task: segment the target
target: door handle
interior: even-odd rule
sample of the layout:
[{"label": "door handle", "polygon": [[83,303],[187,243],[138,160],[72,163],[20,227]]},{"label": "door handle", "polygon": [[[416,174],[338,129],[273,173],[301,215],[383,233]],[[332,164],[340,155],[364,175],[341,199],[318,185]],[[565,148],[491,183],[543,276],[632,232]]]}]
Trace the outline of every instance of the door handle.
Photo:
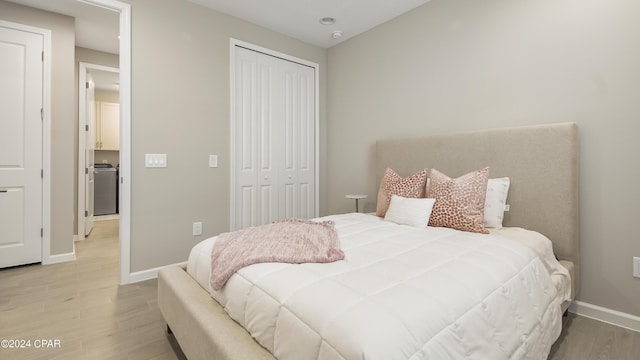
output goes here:
[{"label": "door handle", "polygon": [[0,189],[0,193],[6,193],[9,191],[5,189]]}]

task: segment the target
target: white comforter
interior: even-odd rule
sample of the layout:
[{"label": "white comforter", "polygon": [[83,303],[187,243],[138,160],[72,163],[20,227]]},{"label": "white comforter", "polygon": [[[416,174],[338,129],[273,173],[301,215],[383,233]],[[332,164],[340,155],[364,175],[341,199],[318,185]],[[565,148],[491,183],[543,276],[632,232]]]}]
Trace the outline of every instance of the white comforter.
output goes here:
[{"label": "white comforter", "polygon": [[[301,264],[263,263],[249,266],[238,271],[220,291],[213,291],[212,295],[226,310],[231,317],[248,330],[253,337],[279,359],[493,359],[546,359],[551,346],[561,332],[561,299],[540,257],[528,247],[499,236],[467,233],[443,228],[420,229],[391,223],[371,215],[353,213],[321,218],[335,221],[346,260],[325,264]],[[204,241],[192,250],[187,270],[209,291],[209,258],[214,238]]]}]

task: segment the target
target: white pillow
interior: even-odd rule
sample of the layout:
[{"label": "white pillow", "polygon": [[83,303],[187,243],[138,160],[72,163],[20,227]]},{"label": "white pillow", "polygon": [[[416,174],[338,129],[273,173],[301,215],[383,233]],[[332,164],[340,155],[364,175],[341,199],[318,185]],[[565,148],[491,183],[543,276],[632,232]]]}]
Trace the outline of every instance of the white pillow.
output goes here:
[{"label": "white pillow", "polygon": [[503,217],[507,206],[507,197],[510,184],[510,180],[508,177],[488,179],[485,202],[484,215],[484,228],[495,228],[497,229],[502,228]]},{"label": "white pillow", "polygon": [[429,221],[435,200],[432,198],[406,198],[396,195],[392,195],[388,210],[385,215],[384,219],[399,224],[425,228]]}]

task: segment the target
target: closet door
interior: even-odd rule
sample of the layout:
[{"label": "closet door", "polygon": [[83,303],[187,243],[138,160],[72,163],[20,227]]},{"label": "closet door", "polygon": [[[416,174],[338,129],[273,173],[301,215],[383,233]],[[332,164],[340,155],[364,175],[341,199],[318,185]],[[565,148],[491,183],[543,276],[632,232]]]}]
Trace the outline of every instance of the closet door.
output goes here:
[{"label": "closet door", "polygon": [[280,72],[284,87],[284,109],[282,139],[279,196],[280,214],[282,218],[310,218],[315,216],[315,78],[314,69],[300,64],[285,61],[280,64]]},{"label": "closet door", "polygon": [[278,220],[278,208],[277,187],[278,179],[276,150],[272,142],[278,134],[277,127],[278,107],[273,105],[271,100],[279,91],[278,80],[277,59],[265,56],[256,52],[242,48],[237,48],[235,70],[235,117],[233,126],[235,130],[235,154],[234,165],[236,182],[233,186],[235,193],[235,212],[237,228],[245,228]]},{"label": "closet door", "polygon": [[308,218],[316,216],[315,151],[315,70],[310,67],[240,47],[235,47],[233,116],[232,123],[233,132],[232,187],[232,230],[268,223],[286,218]]}]

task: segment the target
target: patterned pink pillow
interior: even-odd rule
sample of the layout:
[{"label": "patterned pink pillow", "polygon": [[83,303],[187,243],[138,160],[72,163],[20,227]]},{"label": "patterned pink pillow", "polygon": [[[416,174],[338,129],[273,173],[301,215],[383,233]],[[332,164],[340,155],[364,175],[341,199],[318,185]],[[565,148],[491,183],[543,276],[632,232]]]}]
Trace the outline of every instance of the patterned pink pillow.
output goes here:
[{"label": "patterned pink pillow", "polygon": [[489,171],[489,167],[461,176],[453,180],[435,169],[431,169],[430,180],[430,185],[428,197],[436,199],[429,222],[429,226],[440,227],[447,227],[464,231],[482,233],[490,233],[484,227],[483,223],[484,217],[484,207]]},{"label": "patterned pink pillow", "polygon": [[376,216],[384,217],[387,211],[392,195],[396,195],[407,198],[423,198],[425,194],[425,190],[427,175],[427,168],[404,179],[391,169],[387,168],[382,179],[379,190],[377,201],[377,207]]}]

